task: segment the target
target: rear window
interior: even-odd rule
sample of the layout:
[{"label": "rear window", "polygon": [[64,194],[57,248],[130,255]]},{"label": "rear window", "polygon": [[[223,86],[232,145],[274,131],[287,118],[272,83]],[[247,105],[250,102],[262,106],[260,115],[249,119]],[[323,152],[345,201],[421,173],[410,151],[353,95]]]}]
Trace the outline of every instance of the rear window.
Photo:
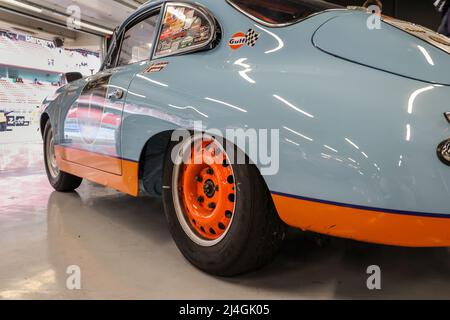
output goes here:
[{"label": "rear window", "polygon": [[228,2],[241,11],[252,18],[259,20],[267,24],[274,25],[279,25],[292,24],[313,14],[330,9],[343,8],[337,5],[318,0],[228,0]]}]

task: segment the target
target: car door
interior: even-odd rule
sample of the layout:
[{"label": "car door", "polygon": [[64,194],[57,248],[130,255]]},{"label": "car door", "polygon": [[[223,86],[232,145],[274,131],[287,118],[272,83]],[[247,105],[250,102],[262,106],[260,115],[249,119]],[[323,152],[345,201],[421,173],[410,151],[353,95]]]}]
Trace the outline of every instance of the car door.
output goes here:
[{"label": "car door", "polygon": [[62,144],[64,148],[63,159],[78,164],[118,175],[122,175],[121,143],[122,114],[126,98],[129,93],[128,88],[134,77],[150,59],[153,49],[153,45],[158,29],[160,10],[157,8],[137,18],[126,26],[118,37],[116,48],[110,51],[110,63],[105,66],[102,71],[86,79],[86,83],[79,96],[69,109],[63,120],[64,124]]}]

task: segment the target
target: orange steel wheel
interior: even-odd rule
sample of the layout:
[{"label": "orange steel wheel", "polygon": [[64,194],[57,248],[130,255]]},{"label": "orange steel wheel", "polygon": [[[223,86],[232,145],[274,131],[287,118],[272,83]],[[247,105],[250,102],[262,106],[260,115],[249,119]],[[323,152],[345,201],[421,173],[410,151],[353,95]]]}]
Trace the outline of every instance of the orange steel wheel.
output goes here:
[{"label": "orange steel wheel", "polygon": [[192,144],[190,161],[186,161],[181,167],[178,184],[178,192],[184,209],[185,217],[189,224],[192,230],[206,240],[216,240],[222,237],[228,230],[232,221],[235,207],[236,196],[235,195],[235,180],[232,168],[225,153],[218,143],[212,139],[208,139],[195,142]]}]

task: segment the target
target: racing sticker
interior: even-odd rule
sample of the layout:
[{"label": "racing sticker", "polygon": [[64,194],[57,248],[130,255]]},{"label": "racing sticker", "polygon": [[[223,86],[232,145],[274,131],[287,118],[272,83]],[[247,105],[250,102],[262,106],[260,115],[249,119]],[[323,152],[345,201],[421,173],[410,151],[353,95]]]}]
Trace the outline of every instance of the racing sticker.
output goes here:
[{"label": "racing sticker", "polygon": [[164,20],[156,51],[156,56],[169,55],[185,51],[191,47],[198,47],[204,45],[206,45],[212,36],[212,30],[207,19],[194,9],[191,9],[176,5],[170,5],[167,9]]},{"label": "racing sticker", "polygon": [[248,29],[247,33],[239,32],[234,34],[231,38],[228,43],[230,48],[233,50],[237,50],[244,46],[254,47],[259,38],[259,34],[254,30],[252,29]]},{"label": "racing sticker", "polygon": [[153,63],[149,66],[142,72],[146,73],[153,73],[162,71],[169,63],[170,62],[156,62],[158,63]]}]

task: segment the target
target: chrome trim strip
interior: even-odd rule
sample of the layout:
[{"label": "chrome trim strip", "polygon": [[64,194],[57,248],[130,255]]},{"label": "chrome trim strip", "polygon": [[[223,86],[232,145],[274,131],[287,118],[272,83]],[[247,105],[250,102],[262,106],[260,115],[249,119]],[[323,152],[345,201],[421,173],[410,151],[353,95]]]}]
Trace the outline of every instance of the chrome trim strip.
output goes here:
[{"label": "chrome trim strip", "polygon": [[[113,38],[107,53],[103,60],[101,67],[99,70],[99,72],[108,70],[116,68],[118,62],[122,47],[123,41],[122,36],[126,33],[127,29],[130,25],[136,24],[140,21],[146,20],[142,17],[148,16],[147,15],[151,16],[154,12],[159,10],[161,14],[162,5],[158,5],[153,7],[147,11],[144,11],[126,24],[122,24],[115,29],[113,34]],[[108,59],[113,58],[111,56],[116,48],[117,48],[116,56],[114,58],[114,62],[110,61],[110,65],[107,65],[106,62]],[[157,22],[160,23],[161,19],[160,17]],[[152,56],[153,54],[154,48],[152,48]]]},{"label": "chrome trim strip", "polygon": [[[145,11],[140,14],[131,21],[125,25],[121,28],[121,33],[117,35],[120,39],[120,42],[117,54],[115,58],[114,67],[112,68],[116,68],[119,67],[118,64],[120,56],[122,52],[122,48],[124,40],[123,37],[129,29],[130,28],[132,28],[140,22],[144,21],[154,14],[156,11],[160,11],[159,13],[159,17],[158,22],[161,23],[161,19],[162,5],[159,5],[155,7],[148,11]],[[145,61],[150,61],[154,51],[154,48],[152,48],[152,53],[150,57],[150,59],[145,59],[141,61],[138,61],[129,65]],[[156,37],[155,40],[157,39]]]}]

